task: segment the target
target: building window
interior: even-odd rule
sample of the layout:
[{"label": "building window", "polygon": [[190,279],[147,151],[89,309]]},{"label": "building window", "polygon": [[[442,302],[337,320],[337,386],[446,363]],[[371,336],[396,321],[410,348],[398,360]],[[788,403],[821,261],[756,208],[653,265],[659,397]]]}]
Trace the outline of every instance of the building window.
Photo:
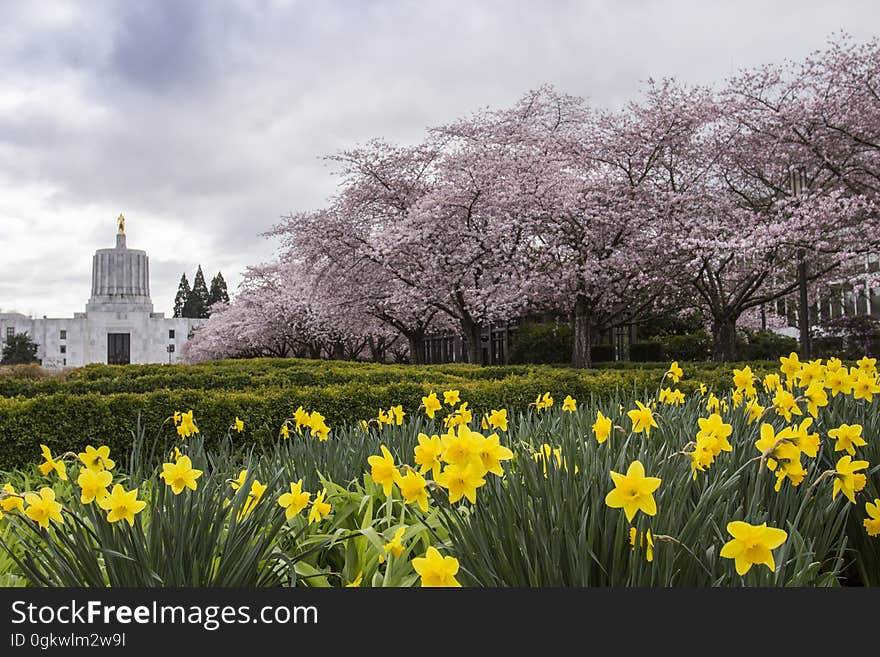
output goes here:
[{"label": "building window", "polygon": [[168,352],[171,353],[175,352],[175,345],[173,344],[169,344],[168,347]]},{"label": "building window", "polygon": [[67,331],[65,330],[60,330],[60,340],[66,340],[67,335]]},{"label": "building window", "polygon": [[175,330],[173,329],[169,329],[168,334],[168,338],[171,340],[175,339]]},{"label": "building window", "polygon": [[63,366],[66,366],[67,365],[67,361],[65,357],[63,360]]},{"label": "building window", "polygon": [[7,341],[8,341],[13,338],[14,334],[15,336],[15,331],[14,327],[11,326],[6,328],[6,337]]},{"label": "building window", "polygon": [[61,345],[60,348],[60,353],[62,354],[66,354],[66,345]]}]

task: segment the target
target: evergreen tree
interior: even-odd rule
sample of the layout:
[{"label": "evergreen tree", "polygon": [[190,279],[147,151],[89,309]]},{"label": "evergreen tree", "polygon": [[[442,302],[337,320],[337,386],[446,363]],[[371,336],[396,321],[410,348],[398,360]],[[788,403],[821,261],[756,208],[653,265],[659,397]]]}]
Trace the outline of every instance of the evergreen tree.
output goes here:
[{"label": "evergreen tree", "polygon": [[184,273],[181,278],[176,296],[174,302],[173,316],[176,318],[184,317],[184,309],[188,298],[191,292],[190,285],[186,275],[186,273]]},{"label": "evergreen tree", "polygon": [[212,280],[209,293],[209,315],[211,305],[219,302],[228,303],[229,301],[227,286],[221,272],[218,272]]},{"label": "evergreen tree", "polygon": [[184,306],[183,316],[191,318],[208,318],[208,305],[209,293],[205,279],[200,264],[194,279],[192,288]]},{"label": "evergreen tree", "polygon": [[25,364],[37,362],[36,354],[37,354],[38,345],[32,341],[26,333],[15,334],[9,338],[2,351],[2,359],[0,359],[0,365],[8,365]]}]

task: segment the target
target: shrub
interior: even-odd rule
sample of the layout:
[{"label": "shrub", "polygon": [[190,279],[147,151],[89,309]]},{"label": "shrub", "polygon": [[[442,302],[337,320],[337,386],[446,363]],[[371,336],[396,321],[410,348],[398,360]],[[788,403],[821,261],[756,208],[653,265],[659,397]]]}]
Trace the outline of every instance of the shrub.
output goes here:
[{"label": "shrub", "polygon": [[[197,424],[204,435],[225,436],[236,415],[246,422],[246,431],[235,439],[260,442],[276,437],[284,420],[291,417],[298,406],[322,412],[331,428],[375,417],[379,409],[402,403],[406,413],[415,414],[424,395],[455,387],[476,411],[505,407],[515,411],[527,409],[539,393],[570,394],[579,399],[604,398],[619,391],[655,391],[668,363],[644,368],[578,370],[545,366],[528,368],[481,368],[453,364],[431,368],[391,367],[416,374],[412,378],[379,384],[356,379],[332,385],[260,387],[246,391],[211,389],[165,389],[140,393],[80,394],[61,392],[28,398],[0,399],[0,468],[14,467],[30,461],[41,442],[55,450],[106,444],[117,453],[127,453],[139,419],[145,427],[163,427],[153,439],[165,446],[176,435],[168,418],[176,410],[193,410]],[[679,386],[684,392],[692,392],[701,380],[717,390],[729,388],[731,363],[721,367],[710,363],[703,369],[688,369]],[[479,371],[494,378],[466,377]],[[351,364],[353,372],[364,366]]]},{"label": "shrub", "polygon": [[711,356],[713,345],[712,337],[702,330],[691,333],[676,335],[668,335],[660,338],[663,348],[663,359],[667,361],[697,361],[708,360]]},{"label": "shrub", "polygon": [[635,362],[652,361],[660,361],[664,360],[664,348],[662,343],[657,339],[644,342],[637,342],[630,345],[630,359]]},{"label": "shrub", "polygon": [[571,361],[573,338],[570,324],[543,323],[525,322],[519,326],[511,336],[509,363],[513,364],[536,363],[567,363]]},{"label": "shrub", "polygon": [[770,360],[777,359],[781,356],[786,356],[792,352],[798,352],[798,341],[794,338],[778,334],[769,330],[752,331],[744,328],[742,334],[742,339],[738,341],[737,349],[740,358],[744,360],[757,360],[761,359]]}]

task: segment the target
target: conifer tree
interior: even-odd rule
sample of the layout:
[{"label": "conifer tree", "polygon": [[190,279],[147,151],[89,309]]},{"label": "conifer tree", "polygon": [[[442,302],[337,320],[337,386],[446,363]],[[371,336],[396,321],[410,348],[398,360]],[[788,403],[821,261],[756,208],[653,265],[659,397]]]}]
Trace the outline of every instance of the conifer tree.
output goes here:
[{"label": "conifer tree", "polygon": [[209,293],[205,279],[200,264],[194,279],[192,288],[185,304],[184,309],[183,316],[191,318],[208,318],[208,305]]},{"label": "conifer tree", "polygon": [[0,365],[5,365],[26,364],[36,362],[38,346],[26,333],[12,335],[8,340],[2,351],[2,358],[0,358]]},{"label": "conifer tree", "polygon": [[176,318],[184,317],[184,310],[187,300],[191,293],[190,285],[185,272],[183,273],[180,280],[179,287],[174,300],[173,316]]},{"label": "conifer tree", "polygon": [[227,286],[221,272],[218,272],[212,280],[208,298],[209,314],[210,316],[210,306],[219,302],[228,303],[229,301]]}]

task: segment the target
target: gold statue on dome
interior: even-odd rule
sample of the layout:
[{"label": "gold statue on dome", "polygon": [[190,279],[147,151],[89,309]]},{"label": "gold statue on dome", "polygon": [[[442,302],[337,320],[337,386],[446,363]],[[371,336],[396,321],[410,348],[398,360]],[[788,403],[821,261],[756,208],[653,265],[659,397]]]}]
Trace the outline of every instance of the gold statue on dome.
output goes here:
[{"label": "gold statue on dome", "polygon": [[124,234],[125,232],[125,219],[124,217],[121,213],[117,219],[118,225],[118,234]]}]

